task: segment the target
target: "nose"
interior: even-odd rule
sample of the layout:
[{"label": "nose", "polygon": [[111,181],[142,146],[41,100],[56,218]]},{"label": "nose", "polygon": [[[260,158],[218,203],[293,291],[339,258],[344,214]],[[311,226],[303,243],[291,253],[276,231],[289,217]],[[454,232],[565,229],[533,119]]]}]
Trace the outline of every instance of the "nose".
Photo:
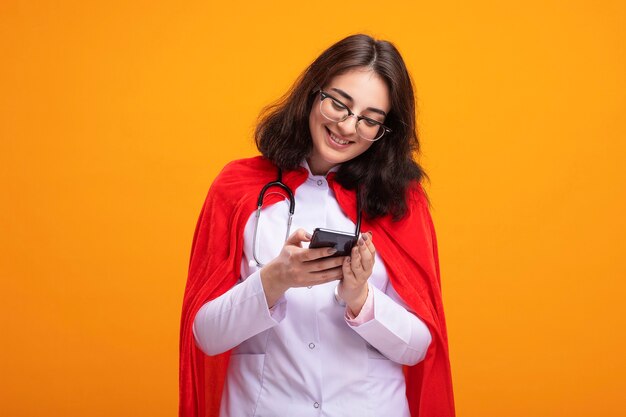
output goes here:
[{"label": "nose", "polygon": [[341,131],[340,133],[343,135],[351,135],[355,133],[356,133],[357,116],[355,115],[350,115],[344,120],[340,122],[337,122],[337,126],[339,127]]}]

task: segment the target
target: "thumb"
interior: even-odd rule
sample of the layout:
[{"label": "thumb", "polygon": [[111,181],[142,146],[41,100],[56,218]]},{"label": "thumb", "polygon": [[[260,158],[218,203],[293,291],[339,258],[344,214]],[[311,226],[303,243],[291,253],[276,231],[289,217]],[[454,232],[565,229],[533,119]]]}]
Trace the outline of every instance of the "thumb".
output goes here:
[{"label": "thumb", "polygon": [[342,265],[342,270],[344,279],[346,278],[350,279],[354,279],[355,277],[353,270],[352,272],[351,263],[351,257],[347,256],[344,260],[343,264]]},{"label": "thumb", "polygon": [[287,245],[293,245],[301,247],[301,242],[306,242],[310,241],[311,237],[311,235],[301,228],[300,228],[295,231],[295,232],[291,234],[285,243]]}]

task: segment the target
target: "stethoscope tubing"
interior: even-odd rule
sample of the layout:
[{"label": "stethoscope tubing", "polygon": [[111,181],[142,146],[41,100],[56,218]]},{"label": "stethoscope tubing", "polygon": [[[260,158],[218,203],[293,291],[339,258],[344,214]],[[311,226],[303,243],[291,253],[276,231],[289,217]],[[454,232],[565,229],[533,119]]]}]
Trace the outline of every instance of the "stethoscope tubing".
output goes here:
[{"label": "stethoscope tubing", "polygon": [[[262,208],[263,200],[267,191],[268,190],[273,187],[278,187],[282,189],[286,192],[289,199],[289,214],[287,222],[287,229],[285,237],[285,241],[289,238],[293,216],[295,212],[295,200],[293,192],[287,185],[282,182],[282,171],[279,167],[278,172],[277,180],[268,183],[262,188],[257,201],[257,208],[255,214],[255,222],[252,246],[253,257],[258,267],[262,267],[264,265],[258,259],[256,251],[256,245],[259,221]],[[357,221],[356,225],[355,236],[358,237],[360,233],[361,223],[361,206],[359,189],[357,186]]]}]

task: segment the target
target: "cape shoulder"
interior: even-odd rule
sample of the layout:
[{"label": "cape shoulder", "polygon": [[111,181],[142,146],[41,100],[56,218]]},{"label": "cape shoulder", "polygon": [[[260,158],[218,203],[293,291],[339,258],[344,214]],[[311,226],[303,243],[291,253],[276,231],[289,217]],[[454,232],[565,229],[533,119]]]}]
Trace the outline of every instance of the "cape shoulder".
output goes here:
[{"label": "cape shoulder", "polygon": [[[255,202],[263,186],[278,179],[278,169],[274,163],[262,156],[235,160],[226,165],[214,180],[209,191],[209,198],[217,198],[225,204],[237,203],[245,200],[248,205],[251,200]],[[302,167],[295,170],[282,172],[282,180],[290,189],[295,190],[308,176],[306,169]],[[270,204],[280,200],[278,196],[274,195],[265,199],[264,203]]]},{"label": "cape shoulder", "polygon": [[261,186],[277,177],[277,168],[271,161],[261,156],[256,157],[234,160],[225,165],[212,183],[211,188],[220,195],[228,196],[229,195],[235,196],[240,195],[242,189]]}]

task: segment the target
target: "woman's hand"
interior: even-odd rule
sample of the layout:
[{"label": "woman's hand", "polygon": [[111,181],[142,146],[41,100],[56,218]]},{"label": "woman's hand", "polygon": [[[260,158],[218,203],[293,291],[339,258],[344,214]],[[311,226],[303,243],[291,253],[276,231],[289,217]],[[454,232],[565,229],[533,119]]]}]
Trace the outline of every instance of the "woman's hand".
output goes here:
[{"label": "woman's hand", "polygon": [[367,298],[368,292],[368,280],[372,273],[375,259],[375,248],[372,241],[372,235],[370,231],[365,234],[362,234],[357,243],[352,250],[351,257],[345,259],[342,267],[343,271],[343,278],[338,289],[339,296],[344,300],[355,317],[359,314]]},{"label": "woman's hand", "polygon": [[269,308],[271,308],[287,289],[294,287],[301,287],[317,285],[335,280],[339,280],[343,277],[342,266],[345,257],[326,258],[337,251],[332,248],[324,248],[308,249],[302,248],[301,242],[309,242],[312,236],[303,229],[297,229],[287,240],[278,256],[261,269],[261,279]]}]

